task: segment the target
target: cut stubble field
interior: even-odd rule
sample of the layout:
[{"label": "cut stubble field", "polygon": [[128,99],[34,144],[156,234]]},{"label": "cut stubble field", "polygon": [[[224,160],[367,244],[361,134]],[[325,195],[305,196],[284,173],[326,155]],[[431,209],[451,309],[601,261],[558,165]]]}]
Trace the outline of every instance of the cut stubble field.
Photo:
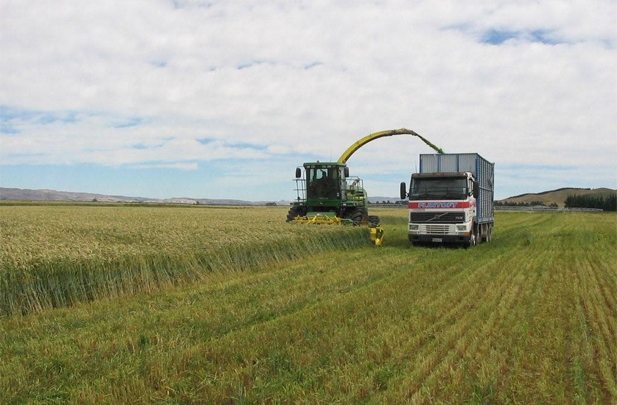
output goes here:
[{"label": "cut stubble field", "polygon": [[470,249],[409,247],[406,238],[406,209],[379,209],[386,232],[386,246],[379,248],[369,245],[367,229],[298,226],[284,223],[284,208],[262,208],[14,207],[0,206],[2,272],[0,282],[5,296],[0,317],[0,396],[6,403],[264,403],[617,403],[617,218],[614,214],[498,213],[493,242]]}]

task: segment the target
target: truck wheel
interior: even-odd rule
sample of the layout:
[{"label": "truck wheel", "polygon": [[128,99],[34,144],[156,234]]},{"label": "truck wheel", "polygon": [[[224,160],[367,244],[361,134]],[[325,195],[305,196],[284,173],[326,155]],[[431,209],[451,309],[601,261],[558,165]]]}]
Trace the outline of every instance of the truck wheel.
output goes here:
[{"label": "truck wheel", "polygon": [[477,245],[478,233],[476,225],[472,226],[472,231],[470,236],[470,240],[465,244],[465,248],[468,248],[473,247]]}]

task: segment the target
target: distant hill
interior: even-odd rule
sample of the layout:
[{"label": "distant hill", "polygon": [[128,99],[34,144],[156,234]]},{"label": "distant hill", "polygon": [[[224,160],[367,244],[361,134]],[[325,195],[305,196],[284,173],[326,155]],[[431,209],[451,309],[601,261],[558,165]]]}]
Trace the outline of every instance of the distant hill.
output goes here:
[{"label": "distant hill", "polygon": [[[220,205],[249,206],[254,205],[264,205],[272,201],[250,201],[227,199],[190,198],[186,197],[165,199],[108,195],[92,193],[70,192],[43,189],[37,190],[13,188],[0,188],[0,200],[27,201],[54,201],[77,202],[103,202],[112,203],[116,202],[121,203],[183,204]],[[278,205],[288,206],[290,202],[282,200],[274,202]]]},{"label": "distant hill", "polygon": [[599,188],[595,189],[585,188],[561,188],[557,189],[536,193],[528,193],[510,197],[499,201],[503,203],[520,203],[518,202],[529,203],[535,201],[543,202],[546,206],[552,203],[556,203],[559,207],[564,207],[564,202],[568,195],[604,195],[617,193],[617,191],[609,188]]},{"label": "distant hill", "polygon": [[96,199],[99,202],[144,202],[152,199],[140,197],[131,197],[107,195],[91,193],[69,192],[44,189],[30,190],[32,189],[6,188],[0,188],[0,200],[7,200],[30,201],[60,201],[89,202]]},{"label": "distant hill", "polygon": [[392,204],[397,202],[400,201],[400,198],[390,197],[377,196],[373,197],[370,196],[368,197],[369,203],[375,204],[382,203],[385,201],[387,203],[392,203]]}]

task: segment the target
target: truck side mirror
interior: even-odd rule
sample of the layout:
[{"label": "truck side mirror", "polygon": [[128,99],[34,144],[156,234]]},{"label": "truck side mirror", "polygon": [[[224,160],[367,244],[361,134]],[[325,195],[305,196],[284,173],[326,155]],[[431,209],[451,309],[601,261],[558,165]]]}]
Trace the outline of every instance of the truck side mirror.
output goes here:
[{"label": "truck side mirror", "polygon": [[473,196],[474,198],[478,198],[479,194],[479,185],[477,181],[473,181]]},{"label": "truck side mirror", "polygon": [[349,169],[350,168],[346,167],[344,169],[344,175],[346,178],[349,177]]},{"label": "truck side mirror", "polygon": [[296,168],[295,175],[296,178],[301,178],[301,168],[297,167],[299,168]]},{"label": "truck side mirror", "polygon": [[400,185],[400,198],[401,200],[405,200],[407,197],[406,184],[405,182],[401,182]]}]

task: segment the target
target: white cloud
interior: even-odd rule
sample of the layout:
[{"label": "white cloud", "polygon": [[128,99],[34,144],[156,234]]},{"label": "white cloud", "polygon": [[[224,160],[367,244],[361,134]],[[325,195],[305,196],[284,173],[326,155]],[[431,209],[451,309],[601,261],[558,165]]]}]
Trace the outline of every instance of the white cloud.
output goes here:
[{"label": "white cloud", "polygon": [[[182,1],[28,2],[3,0],[0,21],[0,104],[18,110],[57,114],[77,113],[76,119],[43,124],[35,119],[20,118],[4,119],[8,129],[0,133],[0,158],[3,164],[88,163],[107,165],[192,165],[199,161],[238,159],[278,159],[303,153],[335,159],[352,142],[372,131],[405,126],[418,131],[448,152],[478,151],[498,165],[563,165],[606,168],[615,176],[617,145],[617,55],[616,8],[612,1],[444,1],[439,3],[396,1],[364,2],[284,1]],[[417,152],[429,152],[416,139],[387,139],[360,151],[351,162],[357,172],[409,173],[417,161]],[[490,30],[510,33],[513,37],[497,46],[481,42]],[[533,34],[539,32],[554,44],[535,42]]]}]

